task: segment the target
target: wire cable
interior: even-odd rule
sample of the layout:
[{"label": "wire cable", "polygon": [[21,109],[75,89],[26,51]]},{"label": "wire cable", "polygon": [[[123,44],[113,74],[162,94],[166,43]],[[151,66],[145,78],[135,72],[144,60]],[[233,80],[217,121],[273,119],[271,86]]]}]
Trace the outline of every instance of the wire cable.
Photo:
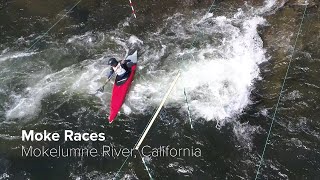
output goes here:
[{"label": "wire cable", "polygon": [[281,89],[276,106],[275,110],[272,117],[272,120],[268,133],[263,150],[256,174],[255,179],[256,180],[258,179],[258,175],[259,175],[262,163],[265,153],[266,149],[270,136],[275,119],[278,109],[281,98],[284,88],[288,74],[289,70],[290,69],[292,60],[295,53],[297,42],[298,39],[301,32],[302,25],[304,20],[308,4],[306,4],[305,7],[302,19],[300,23],[300,24],[297,36],[296,37],[292,54],[290,58],[289,62],[284,78]]},{"label": "wire cable", "polygon": [[66,18],[66,15],[76,7],[82,0],[79,0],[76,4],[65,13],[60,19],[56,22],[42,35],[29,47],[27,51],[30,51],[35,45],[36,44],[46,35],[47,35],[49,31],[55,27],[65,16]]}]

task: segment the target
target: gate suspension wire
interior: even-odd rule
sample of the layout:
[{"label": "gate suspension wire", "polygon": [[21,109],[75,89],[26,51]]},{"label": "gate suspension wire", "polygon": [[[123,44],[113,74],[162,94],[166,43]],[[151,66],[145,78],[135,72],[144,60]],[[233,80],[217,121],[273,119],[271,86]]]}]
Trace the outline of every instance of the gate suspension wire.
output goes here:
[{"label": "gate suspension wire", "polygon": [[286,72],[284,78],[281,88],[276,105],[276,107],[272,117],[271,125],[270,125],[268,133],[261,156],[256,174],[255,179],[256,180],[257,180],[259,175],[262,164],[264,157],[267,145],[270,138],[270,136],[273,126],[278,110],[279,104],[280,103],[284,88],[288,74],[289,70],[290,69],[292,60],[295,53],[297,43],[299,36],[301,32],[302,27],[305,17],[307,9],[308,3],[308,1],[306,0],[305,2],[305,6],[301,22],[300,23],[297,35],[295,41],[292,54],[290,58]]}]

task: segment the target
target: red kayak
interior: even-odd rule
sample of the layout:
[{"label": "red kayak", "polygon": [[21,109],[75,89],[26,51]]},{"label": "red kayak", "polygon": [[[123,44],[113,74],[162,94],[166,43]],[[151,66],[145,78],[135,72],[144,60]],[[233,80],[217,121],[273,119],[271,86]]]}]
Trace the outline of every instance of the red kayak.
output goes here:
[{"label": "red kayak", "polygon": [[134,53],[126,58],[127,60],[131,60],[131,62],[135,63],[131,68],[130,74],[128,78],[126,78],[125,82],[118,85],[115,82],[114,84],[112,92],[110,107],[109,123],[112,123],[116,117],[122,106],[125,100],[125,99],[134,77],[137,65],[136,63],[137,61],[137,51],[134,52]]}]

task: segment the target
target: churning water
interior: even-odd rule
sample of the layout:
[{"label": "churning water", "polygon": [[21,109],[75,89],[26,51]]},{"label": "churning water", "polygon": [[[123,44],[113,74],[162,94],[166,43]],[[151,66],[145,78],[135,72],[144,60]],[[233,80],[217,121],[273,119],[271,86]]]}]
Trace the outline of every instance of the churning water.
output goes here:
[{"label": "churning water", "polygon": [[[23,178],[40,179],[49,176],[54,179],[70,178],[74,179],[81,178],[106,179],[114,176],[124,159],[85,158],[73,159],[26,159],[19,157],[20,133],[20,129],[35,129],[61,132],[64,128],[82,132],[106,132],[107,138],[105,143],[120,147],[131,148],[134,144],[178,71],[182,73],[178,82],[148,137],[145,142],[155,146],[170,144],[171,145],[201,147],[203,156],[199,158],[192,157],[172,159],[168,158],[163,159],[149,158],[148,164],[152,174],[157,178],[188,178],[195,176],[201,179],[237,178],[250,179],[254,177],[265,136],[268,121],[276,98],[270,98],[272,103],[260,106],[263,96],[259,99],[259,94],[268,93],[263,91],[266,80],[260,75],[273,71],[262,65],[268,62],[273,54],[268,54],[261,35],[261,30],[269,25],[264,16],[277,13],[284,3],[269,0],[264,2],[259,6],[229,4],[219,7],[219,2],[213,11],[206,13],[207,8],[198,8],[192,13],[177,10],[169,15],[162,14],[163,21],[160,25],[137,34],[128,31],[134,23],[132,18],[113,19],[117,25],[105,30],[95,30],[89,28],[86,32],[70,33],[61,37],[57,36],[44,37],[36,47],[30,51],[26,51],[37,35],[33,34],[22,37],[10,37],[13,43],[2,43],[0,59],[1,71],[0,99],[1,139],[6,144],[1,146],[1,162],[0,169],[3,173],[0,179],[11,178]],[[96,93],[97,89],[105,82],[108,68],[107,59],[111,57],[124,58],[132,48],[139,48],[138,70],[132,87],[120,115],[112,126],[106,123],[112,85],[107,85],[104,93]],[[304,172],[295,172],[295,167],[287,166],[287,160],[268,158],[264,177],[272,179],[285,179],[296,174],[303,178]],[[138,158],[130,161],[121,173],[121,177],[128,179],[143,179],[147,177]],[[93,143],[83,142],[76,144],[69,142],[48,143],[46,146],[83,147],[97,147],[104,143]],[[184,93],[185,88],[194,125],[194,131],[190,130]],[[297,138],[287,134],[284,139],[291,141],[294,137],[294,143],[301,147],[307,147]],[[291,101],[302,97],[298,90],[291,94]],[[319,140],[319,132],[314,132],[315,141]],[[68,29],[72,29],[75,25],[67,24]],[[277,70],[280,79],[284,74]],[[319,157],[319,151],[312,156]],[[318,159],[314,164],[320,164]],[[304,177],[313,177],[309,174]]]}]

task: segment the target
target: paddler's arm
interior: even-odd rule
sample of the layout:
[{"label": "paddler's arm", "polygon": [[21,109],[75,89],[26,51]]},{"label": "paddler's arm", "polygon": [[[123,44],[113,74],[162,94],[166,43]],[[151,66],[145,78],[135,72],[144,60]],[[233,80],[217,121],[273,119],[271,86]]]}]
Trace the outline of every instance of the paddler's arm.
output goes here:
[{"label": "paddler's arm", "polygon": [[128,68],[131,68],[132,67],[134,63],[132,63],[130,59],[126,59],[128,60],[122,60],[121,62],[122,64],[126,64]]},{"label": "paddler's arm", "polygon": [[110,69],[107,75],[107,76],[109,80],[112,76],[114,72],[113,68],[111,66]]}]

